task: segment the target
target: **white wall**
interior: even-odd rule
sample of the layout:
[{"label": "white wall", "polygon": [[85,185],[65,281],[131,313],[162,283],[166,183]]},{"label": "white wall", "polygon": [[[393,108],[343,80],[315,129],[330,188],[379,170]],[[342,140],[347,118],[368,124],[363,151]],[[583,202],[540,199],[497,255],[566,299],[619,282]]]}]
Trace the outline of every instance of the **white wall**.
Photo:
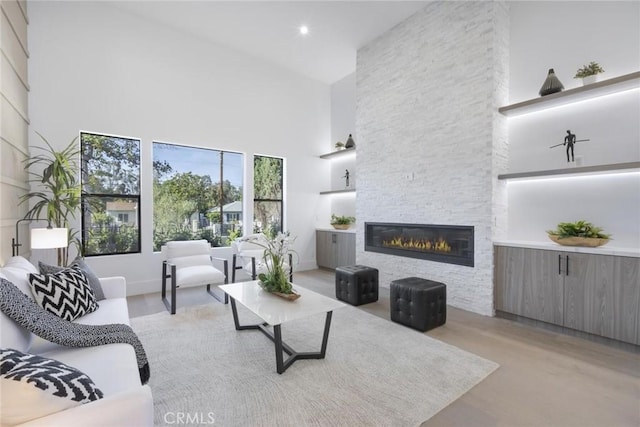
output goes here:
[{"label": "white wall", "polygon": [[[503,225],[502,215],[496,213],[504,208],[504,188],[495,178],[506,169],[506,120],[497,113],[498,107],[507,102],[508,62],[508,8],[501,2],[434,2],[358,51],[357,70],[357,163],[358,187],[356,204],[357,222],[357,263],[379,268],[381,286],[389,286],[390,280],[413,276],[444,282],[447,286],[448,304],[483,314],[493,314],[493,239]],[[368,252],[364,251],[364,221],[428,224],[471,225],[475,227],[475,267],[469,267]],[[405,179],[405,173],[412,175],[413,179]]]},{"label": "white wall", "polygon": [[82,130],[136,137],[142,139],[142,254],[94,257],[88,259],[99,275],[122,274],[128,279],[130,294],[159,290],[161,256],[152,252],[152,231],[151,142],[155,140],[245,152],[246,169],[253,166],[253,153],[286,157],[286,227],[296,238],[296,249],[300,256],[299,269],[315,268],[314,220],[323,184],[323,161],[317,157],[327,151],[330,139],[330,87],[259,60],[200,40],[154,23],[145,21],[111,6],[93,2],[37,2],[29,2],[30,24],[29,28],[31,89],[30,97],[31,143],[35,145],[34,131],[40,132],[59,147],[63,147]]},{"label": "white wall", "polygon": [[[511,2],[510,67],[510,103],[536,98],[549,68],[553,68],[566,89],[582,86],[581,80],[572,78],[578,68],[592,61],[600,63],[605,70],[600,79],[608,79],[640,70],[640,2]],[[640,161],[640,89],[611,95],[508,119],[509,127],[509,172],[533,171]],[[554,229],[557,223],[583,219],[603,228],[614,237],[608,246],[640,249],[640,173],[627,173],[618,175],[598,175],[508,182],[509,213],[508,239],[548,242],[545,230]],[[591,139],[575,146],[575,162],[567,163],[564,147],[548,148],[553,145],[563,143],[567,128],[580,139]]]}]

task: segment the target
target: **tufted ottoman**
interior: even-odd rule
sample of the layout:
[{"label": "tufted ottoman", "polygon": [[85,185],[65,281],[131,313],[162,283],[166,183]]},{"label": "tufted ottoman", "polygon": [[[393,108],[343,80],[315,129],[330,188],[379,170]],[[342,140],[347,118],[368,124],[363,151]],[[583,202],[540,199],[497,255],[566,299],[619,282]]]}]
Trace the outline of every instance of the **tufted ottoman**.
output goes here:
[{"label": "tufted ottoman", "polygon": [[406,325],[421,331],[426,331],[442,325],[446,322],[446,285],[442,283],[416,277],[411,277],[392,281],[390,285],[390,316],[392,321]]},{"label": "tufted ottoman", "polygon": [[377,269],[361,265],[347,266],[337,267],[335,271],[335,276],[336,298],[355,306],[374,302],[378,300],[378,271]]}]

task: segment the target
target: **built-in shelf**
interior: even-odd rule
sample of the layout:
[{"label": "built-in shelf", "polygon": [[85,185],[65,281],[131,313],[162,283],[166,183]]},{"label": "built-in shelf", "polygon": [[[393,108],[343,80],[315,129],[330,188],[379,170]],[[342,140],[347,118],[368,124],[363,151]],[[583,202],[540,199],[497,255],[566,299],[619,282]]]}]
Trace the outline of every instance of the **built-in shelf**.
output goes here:
[{"label": "built-in shelf", "polygon": [[554,107],[568,104],[601,96],[636,88],[640,88],[640,71],[575,88],[538,98],[509,105],[499,108],[499,112],[506,116],[515,116],[534,112]]},{"label": "built-in shelf", "polygon": [[345,189],[337,190],[321,191],[320,194],[323,195],[331,194],[348,193],[354,192],[356,191],[354,187],[353,189]]},{"label": "built-in shelf", "polygon": [[320,154],[320,158],[324,159],[345,155],[349,153],[355,153],[355,148],[348,148],[350,149],[345,149],[332,152],[321,155]]},{"label": "built-in shelf", "polygon": [[497,176],[499,180],[505,180],[522,178],[555,176],[559,175],[582,174],[586,174],[619,171],[636,169],[640,171],[640,162],[629,162],[623,163],[569,168],[549,170],[502,174]]}]

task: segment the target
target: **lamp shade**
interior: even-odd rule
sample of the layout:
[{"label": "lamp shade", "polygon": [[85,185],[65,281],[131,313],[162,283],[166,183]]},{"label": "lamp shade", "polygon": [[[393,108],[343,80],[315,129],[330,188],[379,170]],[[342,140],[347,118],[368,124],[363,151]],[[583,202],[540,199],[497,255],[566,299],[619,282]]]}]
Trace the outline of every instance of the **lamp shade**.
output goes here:
[{"label": "lamp shade", "polygon": [[31,230],[31,249],[44,249],[59,248],[68,246],[68,232],[67,228],[35,228]]}]

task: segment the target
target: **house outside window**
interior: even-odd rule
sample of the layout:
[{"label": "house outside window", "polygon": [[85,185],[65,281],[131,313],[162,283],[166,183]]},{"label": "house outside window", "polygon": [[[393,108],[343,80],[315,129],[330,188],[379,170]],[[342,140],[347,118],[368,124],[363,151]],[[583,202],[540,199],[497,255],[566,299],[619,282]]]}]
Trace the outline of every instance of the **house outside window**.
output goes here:
[{"label": "house outside window", "polygon": [[159,142],[153,142],[153,189],[154,195],[153,226],[154,251],[160,251],[163,244],[168,241],[206,239],[213,246],[226,246],[237,236],[242,235],[243,154],[234,152]]},{"label": "house outside window", "polygon": [[82,218],[81,242],[84,256],[136,253],[140,252],[140,140],[136,139],[96,133],[80,132],[81,152]]},{"label": "house outside window", "polygon": [[284,168],[284,159],[280,158],[256,155],[254,158],[254,214],[253,231],[256,233],[264,233],[270,236],[275,236],[278,232],[283,231],[283,217],[284,207],[283,190]]}]

